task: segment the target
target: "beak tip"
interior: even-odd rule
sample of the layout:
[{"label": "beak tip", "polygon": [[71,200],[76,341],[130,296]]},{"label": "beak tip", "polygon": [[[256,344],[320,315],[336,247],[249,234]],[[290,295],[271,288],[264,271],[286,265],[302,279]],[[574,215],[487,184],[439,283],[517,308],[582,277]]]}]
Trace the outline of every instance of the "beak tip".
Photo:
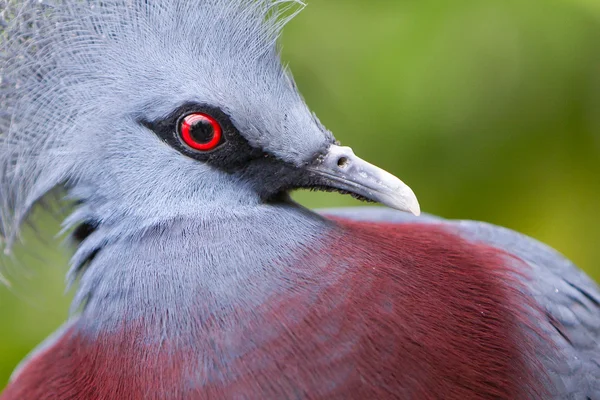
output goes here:
[{"label": "beak tip", "polygon": [[413,191],[410,187],[406,186],[404,197],[406,206],[401,210],[407,211],[418,217],[421,215],[421,210],[419,202],[417,197]]},{"label": "beak tip", "polygon": [[420,205],[415,195],[403,197],[398,201],[392,201],[390,202],[382,201],[383,204],[387,206],[402,212],[407,212],[412,214],[417,217],[421,215]]},{"label": "beak tip", "polygon": [[417,216],[417,217],[421,215],[421,211],[419,203],[415,197],[415,201],[411,205],[407,207],[407,211],[411,213],[415,216]]},{"label": "beak tip", "polygon": [[418,200],[415,195],[413,203],[410,208],[410,211],[417,217],[421,215],[421,210],[420,205]]}]

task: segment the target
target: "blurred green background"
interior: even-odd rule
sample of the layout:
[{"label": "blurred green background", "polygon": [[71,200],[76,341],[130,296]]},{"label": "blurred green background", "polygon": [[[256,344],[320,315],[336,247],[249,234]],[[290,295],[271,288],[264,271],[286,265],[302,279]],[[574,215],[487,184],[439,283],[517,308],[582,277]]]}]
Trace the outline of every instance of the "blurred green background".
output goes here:
[{"label": "blurred green background", "polygon": [[[576,262],[598,281],[600,277],[600,210],[597,200],[600,190],[600,0],[309,0],[309,6],[288,26],[283,36],[284,54],[309,105],[343,144],[352,146],[358,155],[398,175],[416,191],[424,211],[452,218],[479,219],[513,228],[550,244]],[[65,294],[63,278],[70,250],[52,237],[58,230],[59,219],[39,209],[34,219],[41,223],[38,231],[24,230],[25,245],[16,250],[16,261],[5,260],[13,286],[0,289],[0,389],[18,361],[65,320],[70,298]],[[294,197],[311,208],[357,204],[353,199],[339,195],[301,192]]]}]

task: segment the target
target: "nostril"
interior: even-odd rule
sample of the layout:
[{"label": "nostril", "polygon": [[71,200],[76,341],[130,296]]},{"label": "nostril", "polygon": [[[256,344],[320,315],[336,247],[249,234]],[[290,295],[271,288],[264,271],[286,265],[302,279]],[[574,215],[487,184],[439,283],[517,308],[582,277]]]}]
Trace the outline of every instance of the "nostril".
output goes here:
[{"label": "nostril", "polygon": [[340,157],[337,163],[338,167],[343,168],[347,167],[349,163],[349,159],[346,157]]}]

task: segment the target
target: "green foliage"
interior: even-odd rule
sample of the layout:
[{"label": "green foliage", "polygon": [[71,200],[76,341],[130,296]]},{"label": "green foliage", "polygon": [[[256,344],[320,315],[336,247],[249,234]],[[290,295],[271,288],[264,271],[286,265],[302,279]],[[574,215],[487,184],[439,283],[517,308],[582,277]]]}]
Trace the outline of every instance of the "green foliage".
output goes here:
[{"label": "green foliage", "polygon": [[[289,25],[283,37],[284,54],[310,106],[345,145],[351,145],[360,156],[396,174],[415,189],[424,211],[452,218],[479,219],[513,228],[546,242],[561,251],[596,279],[600,279],[600,212],[596,198],[600,193],[600,5],[596,0],[420,0],[311,0],[303,13]],[[41,247],[31,231],[25,233],[26,242],[17,255],[19,273],[11,274],[12,289],[0,289],[0,388],[18,361],[66,318],[69,296],[63,296],[63,277],[69,253],[50,240],[59,223],[41,212],[43,240],[52,242]],[[338,195],[300,192],[295,197],[311,208],[356,204],[352,199]]]}]

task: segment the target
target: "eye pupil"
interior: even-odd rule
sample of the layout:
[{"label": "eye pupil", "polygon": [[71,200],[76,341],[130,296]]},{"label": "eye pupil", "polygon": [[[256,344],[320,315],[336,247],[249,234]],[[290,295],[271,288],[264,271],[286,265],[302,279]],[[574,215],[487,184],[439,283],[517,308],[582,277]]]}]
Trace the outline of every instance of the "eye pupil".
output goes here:
[{"label": "eye pupil", "polygon": [[196,150],[203,151],[208,151],[212,150],[221,144],[222,130],[218,122],[209,115],[201,113],[194,113],[184,117],[180,124],[180,135],[183,142],[190,147]]},{"label": "eye pupil", "polygon": [[195,142],[204,144],[209,142],[213,139],[215,132],[214,126],[206,119],[202,119],[192,125],[191,126],[191,137]]}]

